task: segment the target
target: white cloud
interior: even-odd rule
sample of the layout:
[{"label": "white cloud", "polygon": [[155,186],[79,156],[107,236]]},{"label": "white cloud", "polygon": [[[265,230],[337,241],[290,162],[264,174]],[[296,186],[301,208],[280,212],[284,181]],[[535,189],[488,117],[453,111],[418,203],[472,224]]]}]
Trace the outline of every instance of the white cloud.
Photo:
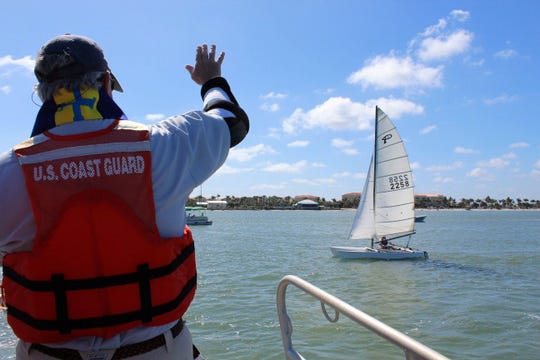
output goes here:
[{"label": "white cloud", "polygon": [[476,164],[480,167],[496,168],[500,169],[509,166],[509,162],[505,157],[502,157],[498,158],[493,158],[485,161],[481,161]]},{"label": "white cloud", "polygon": [[228,156],[228,159],[240,162],[246,162],[251,160],[257,156],[264,154],[274,153],[275,152],[272,147],[262,144],[258,144],[250,147],[238,148],[236,147],[231,149]]},{"label": "white cloud", "polygon": [[464,22],[468,20],[470,16],[470,13],[467,11],[457,9],[451,11],[450,16],[460,22]]},{"label": "white cloud", "polygon": [[445,171],[449,171],[457,169],[462,167],[463,165],[463,163],[459,161],[457,161],[449,165],[433,165],[427,168],[426,170],[432,172]]},{"label": "white cloud", "polygon": [[273,92],[268,93],[259,97],[265,101],[261,106],[260,108],[264,111],[271,112],[275,112],[279,110],[280,109],[280,105],[277,101],[281,100],[286,98],[288,96],[286,94]]},{"label": "white cloud", "polygon": [[470,48],[473,38],[473,34],[466,30],[460,29],[448,35],[442,35],[435,37],[429,37],[422,40],[418,52],[418,56],[424,61],[439,60],[443,60],[464,52]]},{"label": "white cloud", "polygon": [[260,108],[261,108],[261,110],[269,112],[275,112],[279,110],[280,109],[280,105],[277,103],[263,103]]},{"label": "white cloud", "polygon": [[444,183],[442,184],[449,183],[453,183],[455,181],[454,178],[450,177],[436,177],[432,180],[436,183]]},{"label": "white cloud", "polygon": [[429,133],[436,129],[438,127],[435,125],[431,125],[421,129],[419,132],[422,135],[424,135]]},{"label": "white cloud", "polygon": [[363,104],[353,102],[350,98],[336,97],[332,97],[325,102],[306,112],[302,109],[297,109],[287,118],[282,122],[283,130],[288,133],[293,133],[299,128],[309,129],[318,128],[324,128],[336,130],[354,129],[363,130],[369,129],[369,122],[373,115],[373,109]]},{"label": "white cloud", "polygon": [[11,87],[9,85],[5,85],[0,87],[0,92],[1,92],[5,94],[9,94],[11,91]]},{"label": "white cloud", "polygon": [[294,183],[313,186],[316,186],[331,185],[336,183],[336,180],[331,178],[308,179],[303,178],[297,178],[293,179]]},{"label": "white cloud", "polygon": [[347,155],[356,155],[358,154],[358,150],[353,148],[346,148],[341,151]]},{"label": "white cloud", "polygon": [[282,121],[282,128],[285,133],[293,134],[299,129],[311,129],[318,128],[329,129],[337,131],[342,130],[366,130],[370,129],[370,124],[374,119],[374,110],[376,105],[382,108],[392,119],[396,119],[405,114],[419,114],[424,112],[424,108],[420,105],[408,100],[403,99],[385,98],[372,99],[362,103],[354,102],[350,98],[338,97],[331,97],[324,102],[307,111],[298,107],[289,117]]},{"label": "white cloud", "polygon": [[266,172],[287,173],[300,173],[307,165],[307,161],[303,160],[295,163],[282,163],[272,164],[265,167],[262,170]]},{"label": "white cloud", "polygon": [[215,174],[216,175],[222,175],[237,174],[241,173],[250,172],[254,169],[250,168],[240,168],[232,167],[226,164],[221,167],[218,170]]},{"label": "white cloud", "polygon": [[347,172],[336,173],[331,176],[334,178],[346,178],[351,177],[355,179],[364,179],[368,176],[367,175],[366,173],[353,173],[349,172],[345,171]]},{"label": "white cloud", "polygon": [[481,178],[485,180],[490,180],[494,178],[489,174],[489,172],[483,168],[475,168],[466,174],[466,176],[471,177],[477,178]]},{"label": "white cloud", "polygon": [[283,99],[287,97],[287,95],[282,93],[270,92],[268,93],[259,97],[265,100],[270,100]]},{"label": "white cloud", "polygon": [[312,167],[317,168],[325,168],[326,166],[326,164],[317,162],[313,162],[311,165]]},{"label": "white cloud", "polygon": [[513,152],[512,152],[502,155],[502,158],[505,159],[513,159],[517,158],[517,155]]},{"label": "white cloud", "polygon": [[412,170],[416,170],[421,168],[421,166],[419,162],[414,162],[410,163],[410,166]]},{"label": "white cloud", "polygon": [[353,145],[354,141],[351,141],[339,138],[336,138],[332,140],[332,146],[339,148],[349,147]]},{"label": "white cloud", "polygon": [[494,55],[495,58],[508,59],[517,56],[518,52],[512,49],[505,49],[497,52]]},{"label": "white cloud", "polygon": [[280,183],[278,184],[262,184],[254,185],[250,187],[250,190],[281,190],[286,188],[288,184],[284,183]]},{"label": "white cloud", "polygon": [[460,146],[456,146],[458,147],[455,147],[454,152],[460,154],[474,154],[479,153],[479,151],[474,149],[466,148]]},{"label": "white cloud", "polygon": [[156,114],[147,114],[145,117],[146,120],[151,121],[157,121],[161,120],[165,118],[165,115],[163,114],[158,113]]},{"label": "white cloud", "polygon": [[362,68],[349,76],[347,82],[354,84],[361,84],[364,89],[371,85],[377,89],[406,88],[430,88],[442,86],[443,66],[431,67],[416,62],[410,57],[405,57],[401,58],[392,55],[388,56],[378,56],[367,60]]},{"label": "white cloud", "polygon": [[534,165],[535,168],[540,168],[540,158]]},{"label": "white cloud", "polygon": [[22,57],[24,58],[14,59],[11,55],[7,55],[7,56],[0,57],[0,67],[10,67],[8,66],[18,67],[22,68],[31,72],[33,72],[34,68],[35,60],[28,56]]},{"label": "white cloud", "polygon": [[305,140],[298,140],[287,144],[287,147],[304,147],[308,146],[310,142]]},{"label": "white cloud", "polygon": [[516,142],[518,143],[514,143],[509,146],[511,148],[528,148],[530,145],[528,143],[524,142]]},{"label": "white cloud", "polygon": [[503,103],[510,103],[518,99],[519,98],[515,95],[510,96],[508,95],[504,94],[490,99],[486,99],[485,98],[484,103],[488,105],[493,105]]}]

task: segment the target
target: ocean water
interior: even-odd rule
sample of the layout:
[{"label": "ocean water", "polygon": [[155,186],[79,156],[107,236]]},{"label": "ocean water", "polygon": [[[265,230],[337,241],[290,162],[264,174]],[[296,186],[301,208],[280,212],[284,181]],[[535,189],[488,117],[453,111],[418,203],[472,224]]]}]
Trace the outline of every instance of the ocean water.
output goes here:
[{"label": "ocean water", "polygon": [[[193,227],[196,245],[199,282],[196,298],[185,317],[197,346],[208,359],[285,359],[276,308],[276,291],[280,278],[289,274],[298,276],[452,359],[540,359],[540,211],[419,211],[417,215],[427,215],[426,222],[417,224],[417,234],[412,238],[411,246],[429,252],[429,259],[417,261],[378,261],[342,260],[331,255],[329,245],[357,245],[346,237],[354,216],[354,211],[208,211],[214,225]],[[307,359],[404,359],[404,353],[344,316],[336,323],[329,323],[322,314],[319,302],[290,285],[287,291],[287,309],[293,323],[293,345]],[[4,314],[0,314],[0,359],[13,359],[16,341],[6,324]]]}]

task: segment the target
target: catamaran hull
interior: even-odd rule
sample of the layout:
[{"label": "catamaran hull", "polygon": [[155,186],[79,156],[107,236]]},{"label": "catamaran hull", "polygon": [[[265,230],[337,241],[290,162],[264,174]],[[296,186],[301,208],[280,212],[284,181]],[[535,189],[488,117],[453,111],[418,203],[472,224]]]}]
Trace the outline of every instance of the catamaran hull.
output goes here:
[{"label": "catamaran hull", "polygon": [[331,250],[334,256],[338,256],[344,259],[368,259],[391,260],[423,259],[427,259],[428,255],[426,251],[406,250],[381,250],[368,247],[344,247],[332,246]]}]

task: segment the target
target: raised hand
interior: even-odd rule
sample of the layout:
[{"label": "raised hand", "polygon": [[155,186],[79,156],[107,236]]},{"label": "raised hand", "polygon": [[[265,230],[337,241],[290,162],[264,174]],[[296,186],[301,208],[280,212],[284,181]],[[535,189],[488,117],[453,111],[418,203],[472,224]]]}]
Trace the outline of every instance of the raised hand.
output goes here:
[{"label": "raised hand", "polygon": [[225,53],[222,51],[216,61],[216,45],[210,45],[210,51],[208,51],[208,46],[204,44],[196,47],[196,54],[195,65],[186,65],[185,68],[190,74],[193,81],[199,85],[203,85],[207,81],[215,77],[221,76],[221,66],[225,57]]}]

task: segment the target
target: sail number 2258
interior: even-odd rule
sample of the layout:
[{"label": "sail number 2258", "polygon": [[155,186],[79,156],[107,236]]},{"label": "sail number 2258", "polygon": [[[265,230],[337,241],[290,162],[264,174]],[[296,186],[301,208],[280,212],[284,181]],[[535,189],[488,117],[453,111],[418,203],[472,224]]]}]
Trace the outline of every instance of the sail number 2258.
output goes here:
[{"label": "sail number 2258", "polygon": [[397,175],[388,177],[389,184],[391,190],[396,190],[406,188],[410,186],[411,185],[407,174],[403,174],[401,175]]}]

